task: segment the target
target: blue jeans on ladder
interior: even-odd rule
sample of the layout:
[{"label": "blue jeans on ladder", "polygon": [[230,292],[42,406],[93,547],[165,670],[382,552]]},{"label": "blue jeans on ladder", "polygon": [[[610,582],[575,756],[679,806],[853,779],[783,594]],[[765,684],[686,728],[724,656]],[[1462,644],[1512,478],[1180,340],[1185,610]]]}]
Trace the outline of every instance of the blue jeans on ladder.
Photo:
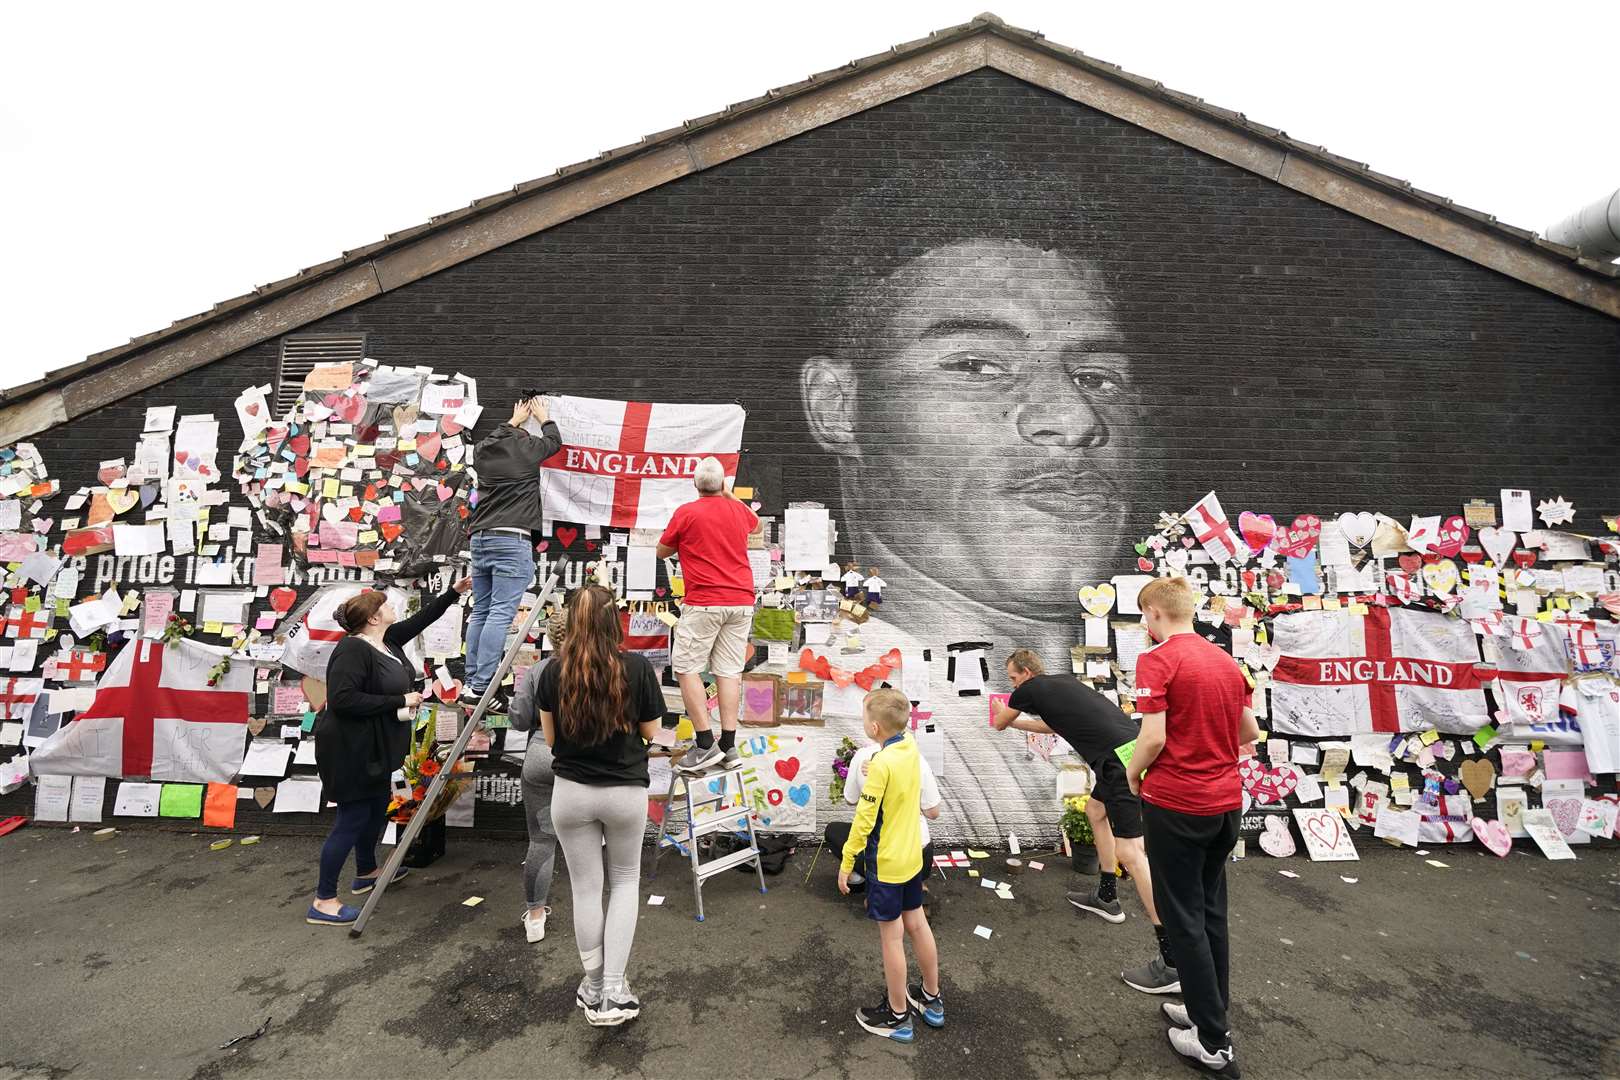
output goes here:
[{"label": "blue jeans on ladder", "polygon": [[533,581],[535,570],[534,548],[528,536],[515,533],[485,530],[474,534],[471,539],[473,608],[466,634],[466,681],[469,689],[479,694],[487,687],[499,665],[509,628],[523,594]]}]

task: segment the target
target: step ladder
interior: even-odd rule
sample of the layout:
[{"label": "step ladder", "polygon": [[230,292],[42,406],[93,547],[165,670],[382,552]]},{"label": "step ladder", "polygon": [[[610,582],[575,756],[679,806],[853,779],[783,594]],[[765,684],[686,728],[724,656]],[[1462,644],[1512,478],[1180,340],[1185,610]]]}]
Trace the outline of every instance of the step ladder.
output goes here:
[{"label": "step ladder", "polygon": [[[690,859],[697,921],[705,921],[702,888],[706,880],[733,868],[752,863],[759,881],[759,892],[767,893],[754,826],[755,816],[743,784],[741,769],[714,768],[700,773],[673,772],[669,798],[660,828],[649,879],[656,876],[658,862],[666,848],[673,847]],[[702,861],[700,839],[707,834],[729,833],[747,841],[747,847],[708,861]],[[685,817],[679,832],[672,829],[672,818],[683,805]],[[699,818],[699,809],[712,806],[712,811]],[[721,782],[717,793],[711,786],[715,779]]]}]

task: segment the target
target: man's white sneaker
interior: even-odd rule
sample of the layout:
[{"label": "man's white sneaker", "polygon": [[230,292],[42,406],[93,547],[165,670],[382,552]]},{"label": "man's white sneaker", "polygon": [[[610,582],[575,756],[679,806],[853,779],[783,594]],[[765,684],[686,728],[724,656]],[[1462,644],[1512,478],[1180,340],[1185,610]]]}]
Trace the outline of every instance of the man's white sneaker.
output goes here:
[{"label": "man's white sneaker", "polygon": [[1166,1018],[1174,1025],[1181,1028],[1193,1028],[1185,1004],[1177,1002],[1164,1002],[1161,1007]]},{"label": "man's white sneaker", "polygon": [[1231,1044],[1213,1053],[1203,1047],[1196,1030],[1191,1028],[1171,1027],[1167,1032],[1170,1043],[1176,1052],[1210,1073],[1233,1080],[1239,1080],[1240,1074]]},{"label": "man's white sneaker", "polygon": [[522,921],[528,943],[536,943],[542,941],[545,936],[546,921],[550,911],[549,907],[544,907],[537,913],[525,909]]}]

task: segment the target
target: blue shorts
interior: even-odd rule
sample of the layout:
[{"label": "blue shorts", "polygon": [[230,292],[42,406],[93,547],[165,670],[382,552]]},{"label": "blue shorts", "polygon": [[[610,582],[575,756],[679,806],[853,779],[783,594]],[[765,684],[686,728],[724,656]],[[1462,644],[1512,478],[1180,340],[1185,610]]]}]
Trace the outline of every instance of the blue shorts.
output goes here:
[{"label": "blue shorts", "polygon": [[892,921],[900,918],[903,912],[920,908],[923,901],[923,885],[930,868],[925,864],[914,878],[902,884],[885,883],[869,877],[866,895],[867,914],[870,919],[882,922]]}]

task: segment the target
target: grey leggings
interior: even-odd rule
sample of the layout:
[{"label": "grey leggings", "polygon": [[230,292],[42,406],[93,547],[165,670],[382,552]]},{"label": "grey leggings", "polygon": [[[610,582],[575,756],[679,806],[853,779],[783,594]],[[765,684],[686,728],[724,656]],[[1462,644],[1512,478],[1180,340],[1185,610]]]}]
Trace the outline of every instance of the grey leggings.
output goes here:
[{"label": "grey leggings", "polygon": [[552,821],[551,809],[554,779],[551,750],[540,737],[531,737],[526,750],[522,772],[522,788],[528,837],[528,847],[524,866],[523,881],[527,911],[538,911],[547,905],[554,869],[557,840]]},{"label": "grey leggings", "polygon": [[[593,990],[598,979],[608,995],[625,993],[625,973],[639,915],[639,877],[642,847],[646,828],[648,787],[641,785],[584,785],[558,776],[552,800],[552,820],[568,864],[573,903],[576,944],[587,981]],[[605,914],[603,907],[603,841],[605,836],[609,891]]]}]

